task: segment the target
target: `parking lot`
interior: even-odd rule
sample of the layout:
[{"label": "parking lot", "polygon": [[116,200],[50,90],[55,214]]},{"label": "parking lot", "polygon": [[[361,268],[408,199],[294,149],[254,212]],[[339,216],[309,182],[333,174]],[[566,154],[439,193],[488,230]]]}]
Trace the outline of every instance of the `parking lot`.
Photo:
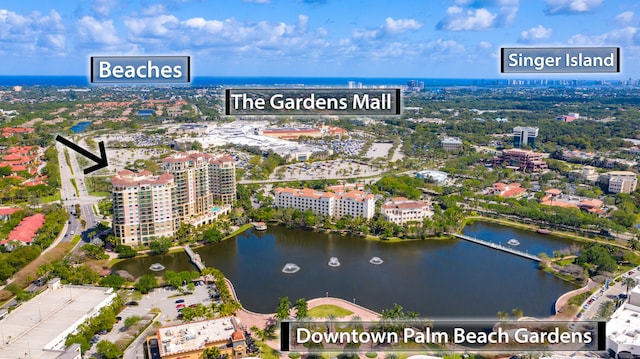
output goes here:
[{"label": "parking lot", "polygon": [[334,160],[330,161],[325,161],[309,163],[299,163],[288,165],[284,165],[276,169],[270,178],[273,180],[302,180],[325,179],[341,179],[347,177],[365,177],[378,175],[384,171],[375,167],[348,160]]},{"label": "parking lot", "polygon": [[[147,317],[154,317],[155,313],[150,312],[152,308],[156,308],[160,310],[160,314],[157,320],[164,326],[181,322],[178,318],[179,311],[176,307],[179,303],[175,302],[179,300],[184,300],[183,304],[187,306],[200,303],[206,305],[213,303],[209,296],[208,288],[204,285],[196,286],[192,294],[184,295],[180,295],[180,292],[174,289],[159,288],[142,297],[139,301],[134,301],[135,305],[128,304],[118,315],[119,320],[114,326],[112,330],[103,335],[96,336],[96,342],[104,340],[114,343],[120,340],[131,338],[131,334],[126,329],[124,325],[125,319],[132,316]],[[139,354],[143,352],[142,344],[145,335],[141,335],[125,352]],[[95,345],[87,352],[85,357],[91,357],[95,352]],[[149,334],[154,330],[152,326],[146,330]]]}]

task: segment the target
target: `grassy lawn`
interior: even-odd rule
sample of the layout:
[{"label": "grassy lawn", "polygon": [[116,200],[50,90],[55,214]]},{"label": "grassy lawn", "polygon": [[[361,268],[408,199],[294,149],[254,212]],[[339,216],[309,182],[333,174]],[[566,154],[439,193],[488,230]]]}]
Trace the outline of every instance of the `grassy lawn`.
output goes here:
[{"label": "grassy lawn", "polygon": [[110,192],[102,191],[88,191],[89,195],[99,197],[107,197],[111,195],[111,193]]},{"label": "grassy lawn", "polygon": [[79,192],[77,184],[75,178],[71,178],[70,181],[72,184],[75,190],[76,196],[79,196]]},{"label": "grassy lawn", "polygon": [[54,195],[44,196],[41,198],[41,202],[44,203],[49,203],[59,201],[61,198],[59,191],[56,191],[56,193]]},{"label": "grassy lawn", "polygon": [[336,318],[348,316],[353,314],[353,312],[338,306],[330,304],[324,304],[313,308],[309,310],[308,315],[314,318],[325,318],[330,315],[336,316]]},{"label": "grassy lawn", "polygon": [[65,148],[64,150],[64,154],[66,162],[70,170],[72,175],[74,175],[73,167],[71,165],[70,160],[70,156],[67,150]]}]

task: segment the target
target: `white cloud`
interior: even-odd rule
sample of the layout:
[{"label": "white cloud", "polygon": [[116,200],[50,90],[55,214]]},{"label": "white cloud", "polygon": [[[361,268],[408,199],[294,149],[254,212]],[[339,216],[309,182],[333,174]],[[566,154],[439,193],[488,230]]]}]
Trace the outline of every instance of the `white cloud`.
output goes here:
[{"label": "white cloud", "polygon": [[22,15],[6,9],[0,9],[0,41],[6,49],[16,45],[19,50],[32,51],[38,48],[45,51],[49,50],[57,52],[63,50],[65,44],[64,37],[65,28],[61,17],[55,10],[51,10],[47,15],[43,15],[38,12],[34,12],[28,15]]},{"label": "white cloud", "polygon": [[117,36],[117,32],[111,20],[100,21],[90,16],[84,16],[77,22],[78,28],[78,38],[81,43],[91,46],[96,45],[117,45],[121,43],[121,39]]},{"label": "white cloud", "polygon": [[125,26],[134,37],[162,37],[168,34],[179,22],[175,16],[171,15],[157,15],[159,16],[141,17],[129,17],[124,20]]},{"label": "white cloud", "polygon": [[494,27],[497,16],[497,14],[492,13],[485,8],[464,10],[463,8],[457,6],[453,6],[448,8],[445,19],[443,19],[439,25],[440,28],[445,30],[452,31],[486,30]]},{"label": "white cloud", "polygon": [[372,40],[386,37],[399,35],[407,31],[414,31],[420,29],[423,25],[419,22],[413,19],[395,19],[388,17],[383,25],[376,29],[358,29],[354,30],[352,35],[356,39]]},{"label": "white cloud", "polygon": [[413,19],[401,19],[395,20],[389,16],[385,21],[384,28],[388,34],[399,34],[404,32],[408,30],[417,30],[423,27],[421,23]]},{"label": "white cloud", "polygon": [[549,38],[552,34],[552,29],[546,28],[541,25],[537,26],[529,29],[530,30],[525,30],[520,33],[519,42],[524,43],[535,43],[540,42]]},{"label": "white cloud", "polygon": [[625,12],[618,14],[615,19],[616,19],[616,21],[623,24],[627,24],[631,22],[632,21],[634,16],[634,12],[630,11],[625,11]]},{"label": "white cloud", "polygon": [[462,0],[457,0],[454,5],[447,8],[445,15],[437,25],[438,29],[450,31],[476,31],[502,27],[513,24],[519,8],[519,0],[476,0],[472,1]]},{"label": "white cloud", "polygon": [[488,49],[492,48],[493,45],[489,42],[485,41],[481,41],[479,44],[480,47],[484,49]]},{"label": "white cloud", "polygon": [[615,29],[606,33],[598,35],[591,35],[577,34],[573,36],[568,40],[568,44],[572,46],[636,46],[638,42],[638,35],[640,33],[638,28],[629,26],[621,29]]},{"label": "white cloud", "polygon": [[578,14],[592,12],[602,4],[604,0],[545,0],[547,6],[546,13],[551,15],[560,14]]},{"label": "white cloud", "polygon": [[117,1],[109,0],[93,0],[90,7],[92,12],[96,17],[100,17],[104,18],[109,16],[112,9],[114,7],[117,5]]},{"label": "white cloud", "polygon": [[271,3],[271,0],[242,0],[245,2],[250,3],[263,4],[267,4]]}]

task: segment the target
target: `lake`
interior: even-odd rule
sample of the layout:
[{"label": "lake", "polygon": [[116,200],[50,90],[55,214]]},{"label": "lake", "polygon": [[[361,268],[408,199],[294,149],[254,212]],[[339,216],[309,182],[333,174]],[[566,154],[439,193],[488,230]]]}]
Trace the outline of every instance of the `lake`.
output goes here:
[{"label": "lake", "polygon": [[[459,239],[397,242],[393,243],[365,240],[360,238],[270,226],[269,230],[262,232],[251,230],[218,244],[207,246],[196,250],[207,265],[221,269],[233,283],[241,303],[249,310],[266,313],[275,312],[279,297],[286,296],[293,301],[302,297],[309,299],[327,295],[348,300],[377,311],[389,308],[398,303],[408,310],[419,312],[423,317],[438,318],[495,318],[498,311],[510,312],[514,308],[520,308],[528,315],[543,317],[552,314],[553,303],[562,294],[576,287],[538,269],[536,262]],[[565,248],[573,244],[569,240],[508,228],[490,223],[476,222],[465,229],[464,233],[482,239],[500,242],[516,237],[521,242],[520,249],[551,254],[555,250]],[[147,268],[153,263],[161,263],[171,270],[194,270],[185,253],[176,253],[162,256],[126,260],[116,264],[113,270],[124,269],[137,276],[146,273],[153,273]],[[288,263],[296,263],[301,269],[293,274],[282,273],[282,269]],[[337,257],[341,265],[336,267],[328,266],[330,257]],[[385,262],[376,266],[368,261],[375,255]]]}]

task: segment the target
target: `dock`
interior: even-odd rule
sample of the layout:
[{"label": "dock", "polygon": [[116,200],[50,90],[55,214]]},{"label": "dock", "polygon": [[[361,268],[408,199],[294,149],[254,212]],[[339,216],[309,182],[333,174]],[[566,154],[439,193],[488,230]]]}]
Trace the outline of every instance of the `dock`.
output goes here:
[{"label": "dock", "polygon": [[189,257],[191,261],[197,268],[201,273],[204,270],[205,266],[199,254],[195,253],[189,245],[186,245],[183,247],[185,252]]},{"label": "dock", "polygon": [[538,256],[525,252],[509,247],[498,244],[491,242],[460,234],[451,233],[451,235],[457,238],[465,240],[491,248],[497,250],[512,254],[528,259],[539,262],[542,260]]}]

